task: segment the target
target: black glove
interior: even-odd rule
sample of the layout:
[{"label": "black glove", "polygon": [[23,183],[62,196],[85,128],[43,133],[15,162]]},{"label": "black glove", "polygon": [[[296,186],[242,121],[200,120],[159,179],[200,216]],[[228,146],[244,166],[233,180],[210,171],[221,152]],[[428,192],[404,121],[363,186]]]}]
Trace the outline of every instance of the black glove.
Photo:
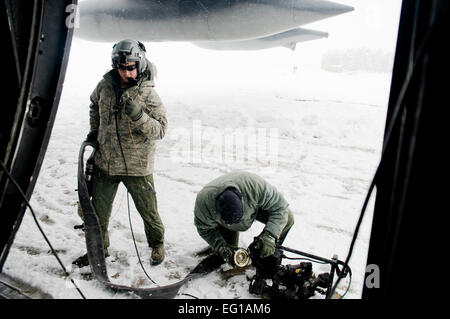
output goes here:
[{"label": "black glove", "polygon": [[94,147],[97,147],[98,145],[97,136],[98,138],[98,131],[93,131],[89,132],[85,140],[85,142],[89,143],[94,144]]},{"label": "black glove", "polygon": [[142,115],[142,107],[136,102],[131,99],[132,98],[128,96],[123,98],[124,110],[125,114],[132,120],[135,121],[139,119]]},{"label": "black glove", "polygon": [[229,263],[230,265],[234,266],[234,250],[230,245],[226,244],[225,244],[221,246],[218,251],[220,255],[221,255],[225,262]]}]

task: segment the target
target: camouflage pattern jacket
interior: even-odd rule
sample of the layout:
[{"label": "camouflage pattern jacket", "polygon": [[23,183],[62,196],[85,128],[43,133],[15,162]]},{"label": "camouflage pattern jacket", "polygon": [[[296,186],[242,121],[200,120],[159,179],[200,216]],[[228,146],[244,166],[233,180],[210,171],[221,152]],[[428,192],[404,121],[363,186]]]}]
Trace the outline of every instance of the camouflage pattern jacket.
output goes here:
[{"label": "camouflage pattern jacket", "polygon": [[[242,171],[237,171],[218,177],[209,183],[198,193],[195,204],[194,213],[194,222],[198,232],[203,239],[216,251],[226,242],[218,230],[219,225],[227,229],[234,231],[244,231],[250,228],[257,216],[259,220],[264,220],[266,224],[265,230],[269,231],[277,240],[288,221],[288,203],[277,189],[258,175]],[[222,220],[220,214],[217,210],[217,198],[227,187],[235,187],[242,196],[243,212],[243,216],[240,222],[236,224],[228,225]]]},{"label": "camouflage pattern jacket", "polygon": [[132,121],[124,112],[124,107],[121,107],[117,115],[118,131],[125,159],[125,163],[121,152],[116,130],[116,118],[114,107],[119,96],[115,96],[119,88],[119,77],[116,70],[112,70],[106,73],[93,92],[90,97],[90,132],[98,131],[97,140],[99,144],[95,157],[95,165],[107,174],[113,175],[145,176],[153,173],[154,165],[155,141],[164,137],[168,125],[164,106],[154,88],[154,69],[151,63],[147,60],[150,70],[149,75],[141,78],[137,84],[126,89],[121,96],[129,96],[140,104],[144,112],[138,120]]}]

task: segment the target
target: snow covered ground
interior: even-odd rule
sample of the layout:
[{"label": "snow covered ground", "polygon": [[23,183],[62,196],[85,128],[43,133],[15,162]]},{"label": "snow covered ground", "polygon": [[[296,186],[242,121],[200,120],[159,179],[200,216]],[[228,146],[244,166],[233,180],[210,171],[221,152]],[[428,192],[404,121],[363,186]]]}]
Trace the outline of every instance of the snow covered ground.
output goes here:
[{"label": "snow covered ground", "polygon": [[[164,139],[158,143],[154,176],[160,213],[166,228],[166,260],[159,266],[149,266],[150,251],[147,246],[141,220],[130,198],[132,222],[140,254],[148,273],[160,285],[173,283],[183,278],[202,259],[194,254],[206,247],[193,225],[193,210],[196,194],[205,184],[221,174],[238,169],[250,171],[261,175],[282,191],[295,215],[295,223],[285,242],[285,246],[328,258],[337,254],[341,260],[345,259],[357,220],[369,185],[379,159],[386,114],[391,74],[361,73],[332,73],[321,70],[301,57],[301,53],[283,48],[251,52],[219,52],[200,49],[190,44],[170,43],[146,43],[149,58],[156,64],[158,71],[156,87],[167,109],[169,128]],[[88,115],[89,95],[110,65],[111,44],[93,43],[74,38],[67,74],[56,120],[46,155],[31,202],[44,230],[65,264],[87,298],[126,298],[107,291],[91,277],[89,266],[80,269],[71,265],[74,259],[85,253],[84,232],[73,228],[82,222],[77,213],[77,160],[79,148],[89,129]],[[60,268],[38,230],[29,212],[27,211],[4,268],[4,272],[38,287],[55,298],[80,298],[69,281],[64,279]],[[129,229],[125,188],[121,186],[116,197],[110,223],[111,257],[107,258],[108,273],[113,282],[134,287],[154,287],[140,268]],[[223,282],[218,271],[190,282],[179,291],[200,298],[256,298],[248,292],[248,282],[245,275],[238,275]],[[350,264],[353,271],[353,282],[346,298],[361,298],[373,207],[373,197],[359,235]],[[241,234],[240,247],[247,247],[264,226],[256,222],[249,231]],[[329,270],[327,265],[313,264],[316,273]],[[339,291],[346,287],[347,279],[343,279]],[[191,298],[180,294],[177,298]]]}]

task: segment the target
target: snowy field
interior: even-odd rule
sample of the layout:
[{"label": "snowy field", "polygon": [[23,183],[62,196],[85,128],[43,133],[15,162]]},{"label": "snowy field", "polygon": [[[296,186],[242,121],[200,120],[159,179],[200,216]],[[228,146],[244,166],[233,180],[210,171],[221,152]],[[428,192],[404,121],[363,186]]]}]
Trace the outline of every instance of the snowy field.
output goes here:
[{"label": "snowy field", "polygon": [[[301,53],[281,48],[251,52],[218,52],[201,49],[189,44],[165,43],[146,43],[149,59],[157,65],[156,89],[165,104],[169,125],[166,137],[157,144],[154,178],[160,213],[166,228],[166,260],[159,266],[149,266],[150,251],[147,247],[142,222],[130,198],[131,217],[139,251],[148,273],[161,286],[179,281],[202,259],[195,254],[206,247],[193,225],[193,209],[197,192],[208,182],[220,175],[235,170],[245,170],[259,174],[281,190],[294,213],[295,223],[285,242],[285,246],[328,258],[337,254],[342,261],[346,257],[355,226],[369,185],[380,157],[391,77],[390,73],[328,73],[301,57]],[[88,112],[89,96],[104,73],[109,69],[112,44],[93,43],[74,38],[67,74],[56,119],[46,155],[31,201],[43,228],[67,268],[87,298],[126,298],[107,291],[90,276],[90,267],[72,267],[71,262],[85,252],[84,232],[73,228],[82,222],[77,213],[77,161],[79,148],[89,130]],[[27,210],[5,265],[4,272],[40,288],[54,298],[81,298],[70,282],[64,279],[60,268]],[[111,256],[106,259],[109,277],[114,283],[136,287],[156,287],[146,277],[139,265],[128,224],[126,190],[121,186],[117,194],[110,223]],[[190,294],[199,298],[256,298],[248,292],[247,275],[252,275],[252,269],[245,274],[222,280],[219,271],[189,282],[181,288],[179,298],[191,298],[181,293]],[[373,208],[373,195],[350,262],[353,273],[353,281],[346,298],[361,298]],[[249,231],[240,234],[240,247],[247,247],[264,226],[257,221]],[[328,271],[329,265],[312,264],[316,273]],[[338,292],[343,292],[349,278],[342,280]]]}]

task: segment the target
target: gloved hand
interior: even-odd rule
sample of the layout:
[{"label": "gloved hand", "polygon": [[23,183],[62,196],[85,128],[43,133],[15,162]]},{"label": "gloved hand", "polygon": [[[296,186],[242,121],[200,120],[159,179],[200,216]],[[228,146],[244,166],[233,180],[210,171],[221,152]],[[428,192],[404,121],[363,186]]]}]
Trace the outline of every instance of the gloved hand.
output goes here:
[{"label": "gloved hand", "polygon": [[268,231],[263,231],[259,237],[261,242],[262,242],[262,247],[259,255],[262,259],[263,258],[273,255],[275,251],[276,243],[276,238],[271,235]]},{"label": "gloved hand", "polygon": [[128,96],[123,99],[124,109],[125,114],[132,120],[135,121],[139,119],[142,115],[142,108],[138,103],[134,101]]},{"label": "gloved hand", "polygon": [[85,142],[89,143],[94,144],[95,147],[99,146],[98,145],[97,137],[98,135],[98,131],[93,131],[89,132],[85,140]]},{"label": "gloved hand", "polygon": [[233,266],[234,266],[234,258],[233,260],[234,254],[234,250],[230,245],[226,244],[225,244],[221,246],[218,251],[219,253],[226,262]]}]

